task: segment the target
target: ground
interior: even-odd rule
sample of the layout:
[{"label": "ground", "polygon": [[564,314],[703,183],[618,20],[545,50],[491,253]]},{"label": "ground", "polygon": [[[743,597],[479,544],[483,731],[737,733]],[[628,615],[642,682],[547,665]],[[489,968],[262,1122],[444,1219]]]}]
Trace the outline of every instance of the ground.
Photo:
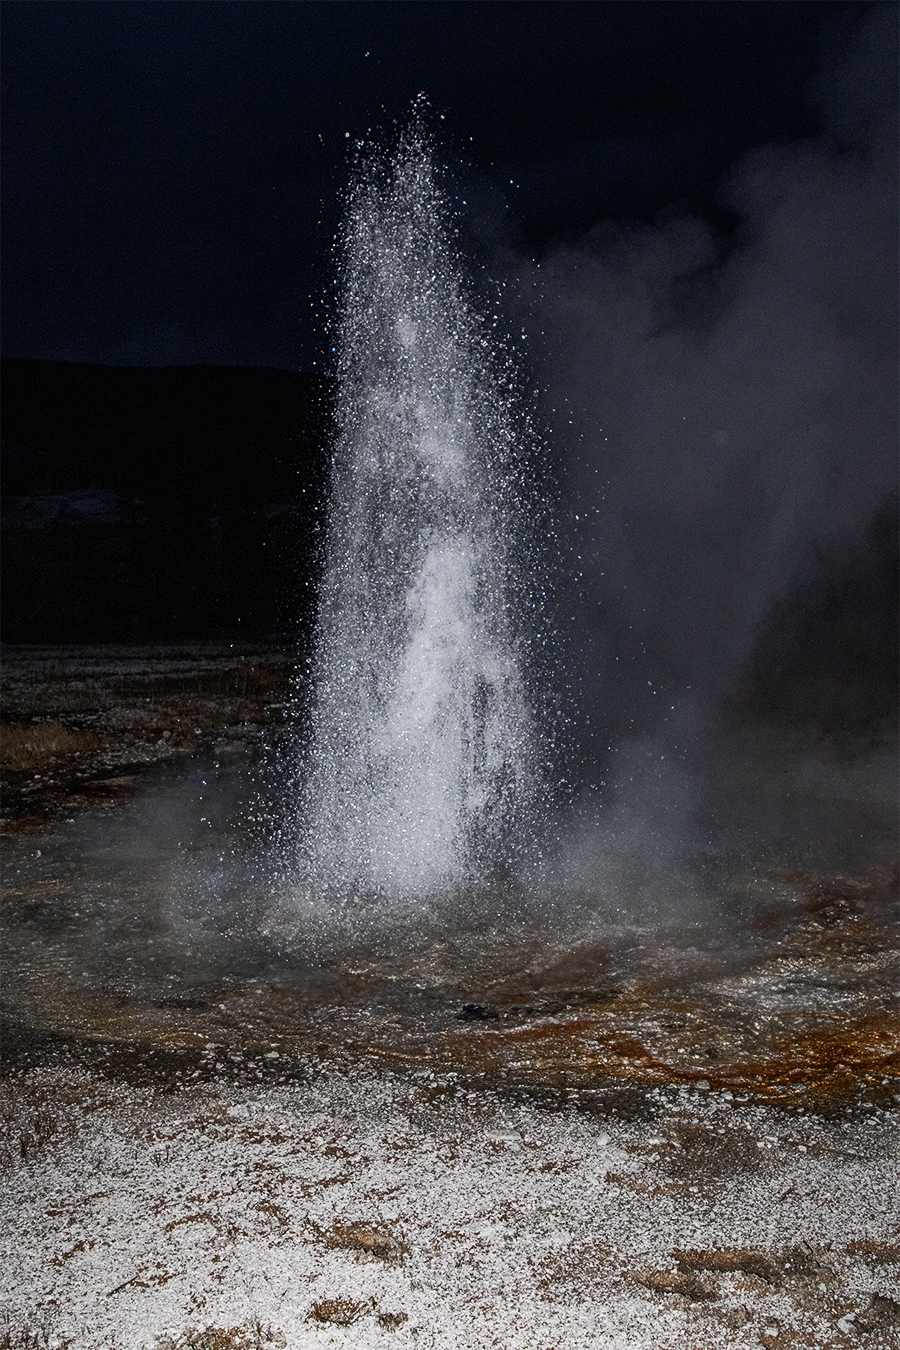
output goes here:
[{"label": "ground", "polygon": [[272,1083],[270,1061],[245,1056],[245,1080],[264,1062],[263,1077],[251,1088],[234,1077],[130,1087],[120,1076],[47,1066],[12,1079],[14,1165],[5,1203],[6,1346],[237,1348],[262,1346],[607,1347],[890,1347],[900,1331],[900,1238],[896,1215],[897,1112],[834,1117],[781,1110],[706,1089],[641,1089],[624,1099],[615,1089],[534,1099],[446,1074],[399,1072],[364,1063],[338,1066],[310,1058],[291,1062],[289,1084]]},{"label": "ground", "polygon": [[[247,1350],[278,1346],[698,1350],[726,1347],[887,1347],[900,1343],[900,1229],[895,1198],[898,1149],[896,875],[880,862],[848,872],[792,867],[736,872],[727,883],[743,917],[722,941],[713,920],[686,933],[539,923],[533,914],[499,931],[488,922],[377,940],[369,932],[313,960],[248,944],[226,902],[217,927],[191,909],[192,885],[226,856],[225,840],[256,838],[246,805],[263,744],[273,745],[291,710],[293,665],[284,651],[205,647],[145,651],[18,651],[7,664],[10,783],[4,809],[6,974],[2,1125],[4,1297],[0,1344],[8,1350]],[[239,903],[251,888],[240,870]]]}]

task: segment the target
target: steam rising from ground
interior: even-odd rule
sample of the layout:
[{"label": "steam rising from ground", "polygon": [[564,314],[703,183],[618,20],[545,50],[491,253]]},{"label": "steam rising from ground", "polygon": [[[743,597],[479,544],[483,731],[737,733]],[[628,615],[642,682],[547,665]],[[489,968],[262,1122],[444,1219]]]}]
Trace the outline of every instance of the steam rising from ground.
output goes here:
[{"label": "steam rising from ground", "polygon": [[[825,129],[815,141],[761,147],[736,166],[722,187],[721,203],[736,225],[728,239],[705,220],[677,212],[652,227],[603,221],[583,237],[550,247],[539,264],[512,264],[527,302],[525,318],[561,465],[560,541],[567,577],[561,585],[559,639],[565,644],[575,757],[603,845],[630,835],[647,857],[659,844],[665,871],[689,843],[708,845],[729,808],[732,843],[741,826],[751,835],[765,795],[778,797],[786,742],[800,735],[871,734],[895,698],[891,652],[897,632],[890,580],[896,437],[896,11],[878,5],[848,34],[816,87]],[[744,800],[724,802],[742,777],[748,790]],[[768,779],[762,769],[765,735],[774,754]],[[758,728],[781,721],[781,741]],[[782,697],[789,684],[805,691],[800,700]]]},{"label": "steam rising from ground", "polygon": [[[559,838],[530,879],[545,916],[584,905],[598,917],[704,913],[721,877],[738,868],[793,864],[856,867],[889,860],[897,837],[890,806],[894,756],[884,736],[895,700],[892,570],[896,405],[895,15],[881,7],[842,35],[813,92],[822,109],[823,133],[816,140],[761,148],[736,165],[721,189],[730,231],[676,211],[653,227],[602,222],[584,238],[552,246],[539,264],[510,263],[533,340],[529,357],[545,387],[552,449],[559,460],[557,635],[567,684],[560,697],[571,722],[565,764],[575,809],[548,830]],[[310,793],[317,872],[339,887],[376,890],[389,879],[420,895],[450,880],[471,879],[483,802],[503,803],[486,830],[507,841],[525,818],[529,726],[505,607],[513,552],[503,547],[518,485],[509,473],[512,425],[492,412],[488,347],[461,297],[436,201],[423,187],[421,151],[408,142],[394,174],[358,186],[349,220],[343,343],[342,439],[336,459],[331,556],[323,609],[315,769]],[[488,761],[503,769],[477,770],[479,699],[488,690]],[[379,478],[387,444],[402,471]],[[471,688],[453,674],[468,666]]]}]

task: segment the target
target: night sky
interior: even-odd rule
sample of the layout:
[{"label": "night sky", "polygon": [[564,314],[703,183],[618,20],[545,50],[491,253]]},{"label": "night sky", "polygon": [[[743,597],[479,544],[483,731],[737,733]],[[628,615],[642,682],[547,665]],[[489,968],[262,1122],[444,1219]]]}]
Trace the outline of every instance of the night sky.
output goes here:
[{"label": "night sky", "polygon": [[210,363],[308,369],[321,364],[333,265],[331,247],[355,141],[404,119],[413,97],[427,93],[444,155],[469,206],[461,226],[476,252],[506,248],[531,257],[611,216],[651,222],[668,212],[700,212],[726,235],[734,223],[718,194],[722,174],[752,146],[815,135],[821,124],[814,83],[824,58],[848,42],[871,6],[806,3],[390,3],[253,1],[204,3],[7,0],[3,7],[5,313],[4,356],[135,365]]}]

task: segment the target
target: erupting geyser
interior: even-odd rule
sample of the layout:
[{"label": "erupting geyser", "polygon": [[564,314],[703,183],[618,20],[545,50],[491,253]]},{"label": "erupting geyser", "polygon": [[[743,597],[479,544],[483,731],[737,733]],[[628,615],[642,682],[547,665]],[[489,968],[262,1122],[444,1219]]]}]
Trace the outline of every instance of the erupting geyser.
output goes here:
[{"label": "erupting geyser", "polygon": [[362,166],[351,192],[343,235],[342,295],[337,347],[340,388],[330,494],[326,568],[320,595],[315,662],[315,692],[305,789],[306,842],[317,885],[341,894],[427,895],[479,885],[514,858],[532,788],[531,720],[523,675],[523,633],[516,569],[520,564],[520,425],[505,358],[466,293],[426,134],[416,121],[389,162],[374,156]]}]

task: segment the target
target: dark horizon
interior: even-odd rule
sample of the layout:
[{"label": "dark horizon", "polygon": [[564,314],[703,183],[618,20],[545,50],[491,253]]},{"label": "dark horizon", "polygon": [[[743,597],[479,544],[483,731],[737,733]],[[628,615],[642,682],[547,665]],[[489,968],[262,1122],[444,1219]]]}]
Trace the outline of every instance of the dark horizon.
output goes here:
[{"label": "dark horizon", "polygon": [[4,480],[2,545],[4,561],[4,640],[8,642],[151,641],[205,637],[263,637],[278,633],[294,643],[312,626],[312,582],[316,569],[330,433],[330,384],[324,376],[309,373],[212,366],[131,367],[6,360],[2,362],[4,394]]}]

